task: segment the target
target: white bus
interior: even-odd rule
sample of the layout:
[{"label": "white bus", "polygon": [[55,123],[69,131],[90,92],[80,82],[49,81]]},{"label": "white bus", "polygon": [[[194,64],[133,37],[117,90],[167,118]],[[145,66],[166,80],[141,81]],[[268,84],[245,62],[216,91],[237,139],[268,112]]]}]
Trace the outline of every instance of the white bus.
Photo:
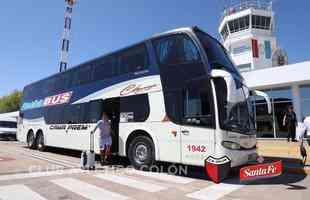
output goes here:
[{"label": "white bus", "polygon": [[[132,165],[137,168],[149,167],[156,161],[162,161],[199,166],[204,166],[205,159],[210,156],[217,157],[225,156],[231,160],[231,168],[242,165],[257,157],[255,124],[250,100],[252,94],[246,86],[242,77],[231,61],[222,45],[215,39],[197,27],[179,29],[159,34],[137,44],[113,53],[98,58],[29,85],[24,88],[23,102],[20,114],[18,133],[18,140],[25,142],[30,148],[42,150],[48,146],[80,150],[89,149],[89,134],[99,119],[102,112],[106,112],[110,117],[113,131],[113,153],[128,157]],[[96,131],[94,144],[98,144],[99,135]],[[95,145],[95,152],[99,153],[98,145]]]}]

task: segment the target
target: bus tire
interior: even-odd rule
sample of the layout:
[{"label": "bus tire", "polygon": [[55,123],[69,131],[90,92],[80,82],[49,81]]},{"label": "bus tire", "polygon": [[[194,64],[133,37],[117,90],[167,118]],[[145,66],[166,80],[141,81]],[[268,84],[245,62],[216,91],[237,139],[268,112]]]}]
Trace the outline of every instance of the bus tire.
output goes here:
[{"label": "bus tire", "polygon": [[31,149],[35,149],[36,145],[34,133],[33,131],[29,131],[29,133],[27,135],[27,147]]},{"label": "bus tire", "polygon": [[39,132],[37,136],[36,141],[37,149],[40,151],[44,151],[46,147],[44,141],[44,136],[42,132]]},{"label": "bus tire", "polygon": [[128,156],[129,159],[131,164],[136,169],[140,170],[147,171],[151,168],[155,161],[155,150],[154,145],[152,139],[146,136],[139,136],[135,138],[134,138],[129,145]]}]

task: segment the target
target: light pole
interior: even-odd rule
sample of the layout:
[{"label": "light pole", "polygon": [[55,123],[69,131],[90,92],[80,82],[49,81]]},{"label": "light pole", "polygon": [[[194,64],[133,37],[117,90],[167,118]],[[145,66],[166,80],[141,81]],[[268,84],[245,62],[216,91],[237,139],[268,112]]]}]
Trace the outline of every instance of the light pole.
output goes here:
[{"label": "light pole", "polygon": [[72,18],[72,13],[74,4],[75,6],[76,0],[65,0],[66,5],[65,10],[65,20],[64,29],[61,41],[61,50],[59,72],[65,71],[67,70],[68,64],[68,58],[70,41],[69,38],[71,30]]}]

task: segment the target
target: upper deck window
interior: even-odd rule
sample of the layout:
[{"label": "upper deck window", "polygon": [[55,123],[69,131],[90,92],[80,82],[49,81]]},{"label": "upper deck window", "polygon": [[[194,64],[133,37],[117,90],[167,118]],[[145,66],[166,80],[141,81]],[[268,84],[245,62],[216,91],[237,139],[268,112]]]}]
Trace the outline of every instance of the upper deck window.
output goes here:
[{"label": "upper deck window", "polygon": [[120,66],[119,71],[120,69],[120,74],[126,74],[132,72],[136,72],[144,70],[148,68],[148,63],[149,65],[147,53],[146,49],[144,45],[139,45],[137,46],[136,46],[126,50],[120,54]]},{"label": "upper deck window", "polygon": [[113,77],[113,76],[117,75],[118,72],[117,59],[115,56],[110,56],[99,60],[95,62],[94,66],[94,70],[93,77],[94,81],[102,80]]},{"label": "upper deck window", "polygon": [[218,69],[227,71],[239,77],[241,76],[230,59],[225,49],[218,41],[207,34],[201,31],[196,31],[196,34],[203,46],[208,58],[208,61],[212,69]]},{"label": "upper deck window", "polygon": [[270,30],[271,21],[271,17],[261,16],[256,15],[252,15],[252,28],[258,29],[269,30]]},{"label": "upper deck window", "polygon": [[228,22],[229,28],[231,33],[233,33],[248,29],[249,29],[249,25],[250,19],[249,15],[247,16],[246,16],[232,20]]},{"label": "upper deck window", "polygon": [[162,65],[171,65],[196,62],[200,61],[200,56],[198,50],[192,40],[187,36],[182,34],[177,36],[169,37],[157,40],[155,43],[155,47],[158,59],[159,59],[159,63]]}]

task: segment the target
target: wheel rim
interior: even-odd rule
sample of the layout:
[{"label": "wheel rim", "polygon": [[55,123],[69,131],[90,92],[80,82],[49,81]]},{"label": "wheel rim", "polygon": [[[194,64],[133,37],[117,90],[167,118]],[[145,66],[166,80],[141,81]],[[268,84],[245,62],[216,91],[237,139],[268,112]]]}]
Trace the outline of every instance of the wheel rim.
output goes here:
[{"label": "wheel rim", "polygon": [[147,160],[148,156],[148,150],[146,145],[144,144],[139,144],[136,146],[135,153],[135,161],[139,163],[143,163]]}]

